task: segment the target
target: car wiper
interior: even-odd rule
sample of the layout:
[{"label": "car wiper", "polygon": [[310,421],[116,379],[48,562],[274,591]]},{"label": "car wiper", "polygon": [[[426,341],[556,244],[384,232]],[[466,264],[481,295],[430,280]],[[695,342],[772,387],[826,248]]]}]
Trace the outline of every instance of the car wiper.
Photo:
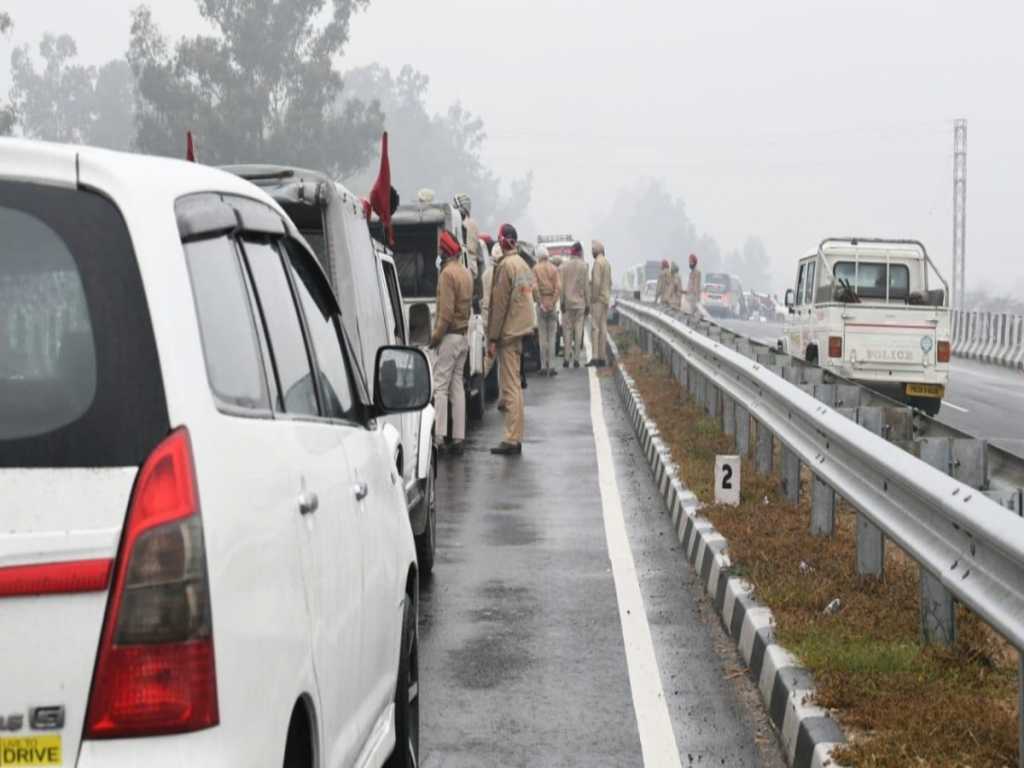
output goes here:
[{"label": "car wiper", "polygon": [[242,175],[243,178],[249,181],[278,180],[288,179],[295,176],[294,170],[288,169],[279,169],[281,170],[267,171]]}]

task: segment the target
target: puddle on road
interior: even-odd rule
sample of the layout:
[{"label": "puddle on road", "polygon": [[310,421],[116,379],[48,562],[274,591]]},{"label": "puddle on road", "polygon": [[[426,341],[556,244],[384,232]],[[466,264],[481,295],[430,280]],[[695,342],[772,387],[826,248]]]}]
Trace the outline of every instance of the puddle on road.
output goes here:
[{"label": "puddle on road", "polygon": [[489,689],[515,680],[534,663],[534,658],[526,646],[533,632],[532,624],[537,612],[537,600],[529,588],[508,585],[498,581],[490,581],[476,590],[482,605],[469,612],[469,617],[480,626],[481,633],[466,641],[459,649],[448,652],[454,678],[464,688],[474,690]]},{"label": "puddle on road", "polygon": [[523,517],[524,511],[520,508],[517,513],[492,512],[486,516],[491,528],[484,535],[485,542],[492,546],[524,546],[536,543],[542,539],[537,528],[530,520]]}]

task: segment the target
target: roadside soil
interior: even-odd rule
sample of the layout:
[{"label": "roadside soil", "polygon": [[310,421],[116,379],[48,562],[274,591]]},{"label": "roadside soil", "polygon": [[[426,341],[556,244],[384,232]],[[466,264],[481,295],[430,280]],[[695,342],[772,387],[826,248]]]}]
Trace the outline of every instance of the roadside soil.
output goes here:
[{"label": "roadside soil", "polygon": [[[855,510],[841,501],[837,506],[835,535],[829,539],[810,535],[810,473],[804,469],[799,505],[783,501],[777,475],[759,476],[752,461],[743,457],[741,504],[733,509],[712,504],[715,455],[735,453],[734,443],[699,406],[689,401],[665,364],[643,353],[623,330],[615,331],[623,364],[637,383],[651,417],[655,420],[687,485],[704,505],[701,511],[726,538],[733,572],[751,583],[758,599],[774,611],[779,643],[798,656],[815,676],[818,704],[832,710],[852,741],[833,755],[841,765],[892,768],[907,766],[995,768],[1017,766],[1018,724],[1018,658],[1016,652],[975,615],[958,606],[958,642],[950,649],[920,646],[918,639],[919,578],[917,565],[889,541],[883,579],[862,578],[856,572]],[[838,609],[825,611],[837,599]]]}]

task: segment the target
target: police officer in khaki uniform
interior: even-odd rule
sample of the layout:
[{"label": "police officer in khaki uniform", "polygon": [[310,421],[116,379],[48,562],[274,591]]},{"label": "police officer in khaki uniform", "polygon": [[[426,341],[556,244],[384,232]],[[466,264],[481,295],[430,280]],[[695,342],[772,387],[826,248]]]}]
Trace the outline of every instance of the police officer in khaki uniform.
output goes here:
[{"label": "police officer in khaki uniform", "polygon": [[571,257],[561,265],[562,294],[561,305],[563,320],[563,368],[568,368],[570,364],[579,369],[583,350],[583,337],[584,317],[589,313],[590,305],[588,270],[583,258],[583,246],[578,242],[573,245]]},{"label": "police officer in khaki uniform", "polygon": [[681,279],[679,275],[679,267],[674,261],[671,266],[671,275],[670,294],[668,304],[674,309],[681,309],[682,305],[683,297],[685,293],[683,289]]},{"label": "police officer in khaki uniform", "polygon": [[473,279],[471,273],[461,262],[461,248],[455,237],[445,230],[439,239],[443,263],[438,279],[436,320],[429,347],[437,352],[437,360],[434,369],[433,393],[436,411],[435,430],[435,443],[439,453],[443,452],[448,430],[449,404],[452,409],[451,452],[456,455],[463,454],[466,425],[466,410],[463,374],[469,348],[467,337],[473,294]]},{"label": "police officer in khaki uniform", "polygon": [[561,294],[561,284],[559,271],[551,262],[547,248],[542,245],[536,248],[537,262],[533,269],[537,288],[537,309],[541,366],[540,375],[552,377],[557,374],[552,364],[554,359],[558,321],[558,305]]},{"label": "police officer in khaki uniform", "polygon": [[665,258],[661,263],[661,270],[658,277],[656,288],[656,304],[667,304],[671,301],[672,285],[672,280],[670,266],[670,262]]},{"label": "police officer in khaki uniform", "polygon": [[499,455],[521,455],[524,429],[524,407],[521,376],[522,338],[532,332],[535,324],[534,309],[533,275],[529,267],[519,254],[517,232],[511,224],[504,224],[498,232],[502,256],[494,268],[489,306],[488,329],[488,350],[491,357],[498,356],[501,399],[505,409],[505,433],[502,443],[490,451]]},{"label": "police officer in khaki uniform", "polygon": [[592,243],[592,254],[594,258],[590,279],[591,319],[593,355],[587,366],[606,367],[607,322],[612,289],[611,268],[605,253],[604,245],[595,239]]},{"label": "police officer in khaki uniform", "polygon": [[689,254],[689,267],[690,271],[688,281],[687,288],[684,293],[683,311],[691,315],[698,314],[701,296],[701,288],[702,278],[701,271],[697,269],[698,259],[695,254]]}]

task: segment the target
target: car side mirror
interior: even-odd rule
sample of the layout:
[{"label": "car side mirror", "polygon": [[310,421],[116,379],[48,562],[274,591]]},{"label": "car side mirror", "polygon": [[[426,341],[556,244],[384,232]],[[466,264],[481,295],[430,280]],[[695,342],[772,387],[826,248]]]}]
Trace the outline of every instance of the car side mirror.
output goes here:
[{"label": "car side mirror", "polygon": [[786,307],[792,311],[795,304],[795,293],[793,289],[787,289],[785,296],[784,302]]},{"label": "car side mirror", "polygon": [[376,360],[374,409],[377,415],[383,415],[422,410],[429,404],[432,392],[430,367],[426,357],[422,351],[411,347],[385,346],[378,349]]}]

